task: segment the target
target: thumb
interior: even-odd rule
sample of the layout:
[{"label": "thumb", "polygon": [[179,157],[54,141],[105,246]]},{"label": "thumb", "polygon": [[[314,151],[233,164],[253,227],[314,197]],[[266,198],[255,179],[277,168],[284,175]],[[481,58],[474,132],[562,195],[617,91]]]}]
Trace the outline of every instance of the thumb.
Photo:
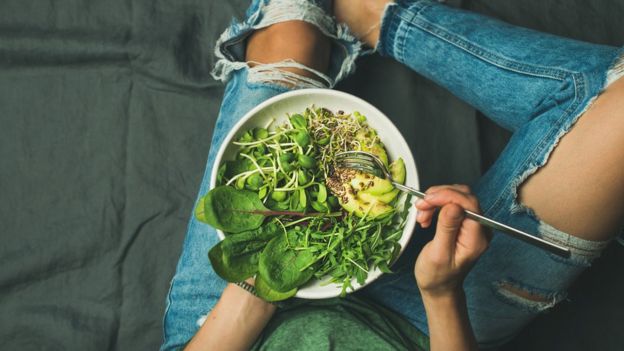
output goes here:
[{"label": "thumb", "polygon": [[433,242],[438,248],[453,251],[455,246],[458,233],[464,218],[464,209],[458,205],[450,203],[442,207],[439,214],[435,237],[434,237]]}]

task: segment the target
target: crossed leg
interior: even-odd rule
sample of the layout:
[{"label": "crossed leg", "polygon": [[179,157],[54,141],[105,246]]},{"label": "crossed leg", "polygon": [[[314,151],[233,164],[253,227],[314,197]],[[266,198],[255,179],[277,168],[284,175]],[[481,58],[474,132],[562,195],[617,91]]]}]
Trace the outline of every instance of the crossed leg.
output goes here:
[{"label": "crossed leg", "polygon": [[[295,20],[278,22],[265,26],[260,23],[250,23],[254,17],[250,16],[247,23],[238,24],[237,31],[228,31],[224,35],[226,43],[246,34],[247,38],[235,52],[243,55],[230,54],[235,60],[222,58],[215,73],[228,82],[215,128],[205,171],[198,195],[202,196],[208,191],[213,164],[219,147],[232,127],[247,112],[262,102],[281,93],[294,89],[324,86],[330,85],[325,76],[329,65],[330,41],[317,27],[306,22]],[[160,349],[165,350],[179,349],[188,342],[205,320],[207,313],[213,309],[225,287],[225,283],[208,264],[206,253],[219,239],[214,229],[198,221],[192,216],[189,223],[182,252],[168,296],[164,322],[164,342]],[[269,16],[267,8],[259,8],[260,1],[254,1],[251,9],[264,12],[265,18]],[[295,12],[289,15],[293,18],[303,14]],[[233,32],[237,32],[237,38],[228,37]],[[198,340],[204,336],[198,334]]]},{"label": "crossed leg", "polygon": [[533,209],[540,218],[558,229],[583,239],[599,241],[610,239],[622,227],[624,216],[624,173],[621,168],[624,163],[624,79],[619,79],[598,96],[593,105],[581,116],[576,124],[553,151],[547,164],[541,168],[520,187],[520,199],[522,203]]},{"label": "crossed leg", "polygon": [[[335,13],[338,20],[347,23],[357,36],[384,55],[392,57],[448,89],[498,123],[514,132],[512,139],[493,169],[487,172],[476,187],[477,194],[487,215],[568,246],[574,251],[571,259],[562,259],[500,235],[495,235],[490,248],[471,272],[465,284],[471,321],[481,346],[497,346],[507,340],[534,317],[563,299],[569,286],[621,227],[624,216],[624,172],[620,171],[624,156],[624,79],[616,80],[603,91],[605,81],[622,74],[622,52],[617,49],[569,40],[513,26],[479,15],[454,9],[431,1],[400,2],[396,4],[388,0],[365,0],[356,4],[347,0],[335,0]],[[389,284],[368,291],[390,307],[402,312],[424,332],[427,327],[422,318],[422,305],[403,295],[418,294],[413,285],[404,284],[396,288]],[[616,70],[607,77],[609,67]],[[620,64],[613,63],[619,56]]]}]

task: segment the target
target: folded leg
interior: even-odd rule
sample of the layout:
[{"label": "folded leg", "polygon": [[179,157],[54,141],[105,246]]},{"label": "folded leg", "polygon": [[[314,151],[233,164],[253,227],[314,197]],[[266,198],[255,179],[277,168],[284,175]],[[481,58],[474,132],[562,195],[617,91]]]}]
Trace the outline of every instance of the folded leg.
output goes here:
[{"label": "folded leg", "polygon": [[[314,2],[302,0],[253,1],[244,22],[235,24],[226,30],[216,45],[218,60],[213,74],[216,78],[227,82],[224,98],[214,131],[205,171],[198,194],[198,199],[209,190],[210,176],[217,152],[225,137],[236,122],[255,106],[272,97],[289,90],[305,88],[331,87],[353,69],[353,62],[360,48],[359,43],[347,33],[338,29],[330,18]],[[164,337],[163,350],[179,349],[194,335],[206,314],[213,308],[226,284],[211,268],[207,253],[219,240],[214,229],[191,216],[181,254],[168,296],[164,322]]]},{"label": "folded leg", "polygon": [[[624,213],[621,197],[624,192],[624,174],[616,167],[624,160],[623,85],[618,79],[624,73],[622,49],[571,40],[514,26],[480,15],[448,7],[433,1],[399,2],[386,5],[380,24],[377,47],[378,52],[392,57],[443,86],[499,124],[515,133],[496,163],[482,178],[474,188],[486,215],[552,241],[566,245],[572,249],[572,257],[563,259],[503,235],[495,235],[490,248],[470,274],[465,284],[471,322],[481,346],[496,346],[509,339],[539,313],[548,309],[565,297],[567,288],[601,251],[621,227]],[[397,279],[397,283],[369,289],[372,295],[404,314],[419,328],[426,330],[422,304],[419,300],[415,283]]]}]

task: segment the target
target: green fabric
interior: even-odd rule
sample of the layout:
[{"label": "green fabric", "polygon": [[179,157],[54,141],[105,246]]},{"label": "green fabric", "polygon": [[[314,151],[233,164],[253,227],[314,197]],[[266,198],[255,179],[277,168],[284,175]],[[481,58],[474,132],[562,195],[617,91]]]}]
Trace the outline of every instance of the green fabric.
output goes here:
[{"label": "green fabric", "polygon": [[428,337],[394,312],[354,296],[306,302],[293,307],[280,310],[273,318],[252,350],[304,350],[308,351],[327,350],[429,350]]},{"label": "green fabric", "polygon": [[[207,156],[211,136],[223,93],[223,85],[210,77],[215,41],[234,16],[241,16],[249,0],[48,0],[1,0],[0,5],[0,334],[3,350],[156,350],[161,342],[164,305]],[[498,138],[500,132],[476,122],[475,111],[444,90],[391,60],[373,55],[359,60],[357,73],[337,87],[364,98],[391,117],[414,151],[422,187],[435,184],[472,182],[497,154],[505,140]],[[608,265],[596,265],[573,306],[550,315],[523,338],[525,345],[516,349],[620,350],[623,343],[619,328],[624,322],[624,283],[615,267],[624,265],[622,252],[614,252]],[[449,2],[478,10],[523,25],[575,38],[622,46],[624,0],[596,2],[575,1],[455,0]]]}]

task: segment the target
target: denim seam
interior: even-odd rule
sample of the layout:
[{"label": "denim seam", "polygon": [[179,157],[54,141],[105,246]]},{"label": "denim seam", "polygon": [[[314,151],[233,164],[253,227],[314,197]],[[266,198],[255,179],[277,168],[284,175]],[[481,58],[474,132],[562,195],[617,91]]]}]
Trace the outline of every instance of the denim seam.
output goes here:
[{"label": "denim seam", "polygon": [[[570,239],[578,243],[581,239],[560,231],[543,221],[530,209],[517,201],[517,190],[530,175],[534,173],[546,164],[552,153],[560,141],[570,130],[586,110],[590,107],[597,96],[587,99],[590,94],[589,87],[585,77],[581,73],[571,75],[574,86],[574,97],[570,105],[555,122],[548,135],[544,137],[529,156],[527,160],[540,158],[537,165],[525,161],[519,169],[524,169],[519,176],[513,179],[510,187],[510,191],[497,199],[491,209],[495,207],[497,213],[506,209],[502,207],[508,197],[512,195],[512,211],[517,213],[523,211],[537,221],[540,229],[544,226],[550,227],[564,235],[570,236]],[[552,235],[539,231],[538,236],[568,246],[572,249],[572,257],[564,259],[548,252],[548,256],[552,259],[566,265],[580,267],[589,267],[593,259],[597,258],[610,241],[598,242],[588,242],[593,246],[588,248],[573,244],[568,241],[555,240]],[[580,111],[579,108],[586,99],[588,101]],[[566,118],[574,114],[572,119]]]},{"label": "denim seam", "polygon": [[162,333],[163,337],[162,344],[165,344],[167,341],[167,330],[165,326],[167,325],[166,321],[169,315],[170,308],[172,303],[171,294],[173,287],[173,286],[175,279],[175,275],[174,273],[174,277],[171,279],[169,288],[167,293],[166,300],[166,306],[162,320],[162,327],[161,325]]},{"label": "denim seam", "polygon": [[430,22],[422,16],[416,17],[422,13],[423,8],[416,14],[408,10],[413,15],[409,18],[400,12],[398,14],[402,19],[409,22],[422,30],[463,50],[482,60],[501,68],[521,74],[558,80],[564,80],[566,76],[574,72],[558,68],[548,67],[544,67],[533,64],[529,65],[518,62],[504,56],[491,53],[454,33],[450,33]]},{"label": "denim seam", "polygon": [[[399,38],[398,42],[400,42],[399,48],[400,52],[397,52],[395,44],[395,50],[396,56],[400,62],[405,62],[405,50],[407,38],[409,38],[412,31],[414,27],[408,26],[406,30],[400,30],[403,21],[398,21],[397,29],[397,33],[403,37]],[[406,12],[411,15],[409,19],[405,17],[404,12],[398,11],[397,16],[410,24],[414,20],[426,9],[432,5],[421,2],[414,5],[418,7],[418,11],[412,11],[413,8],[406,9],[405,13]]]},{"label": "denim seam", "polygon": [[[507,191],[494,201],[491,206],[484,210],[485,213],[494,213],[497,215],[508,210],[504,208],[505,201],[511,198],[512,205],[518,209],[516,212],[523,210],[537,220],[541,222],[534,213],[517,201],[517,188],[531,175],[546,164],[552,152],[557,145],[562,136],[565,135],[580,116],[575,117],[561,133],[561,127],[565,126],[567,117],[577,109],[586,94],[581,97],[580,90],[586,91],[585,79],[579,79],[580,74],[574,74],[570,75],[574,86],[574,97],[570,105],[556,120],[556,126],[550,129],[550,132],[543,138],[540,141],[529,155],[525,157],[525,161],[519,164],[513,174],[521,174],[513,179]],[[529,160],[541,159],[536,164],[529,161]],[[550,152],[546,152],[546,155],[542,156],[549,147],[551,148]],[[553,137],[557,141],[552,144]],[[560,134],[559,138],[556,134]]]},{"label": "denim seam", "polygon": [[[400,30],[402,23],[400,20],[396,20],[398,16],[391,21],[389,31],[390,29],[391,38],[393,39],[391,48],[393,55],[401,60],[404,56],[404,52],[403,48],[407,37],[404,32]],[[389,7],[389,12],[391,7],[394,12],[398,12],[399,10],[398,6]],[[399,41],[402,44],[398,45]]]}]

